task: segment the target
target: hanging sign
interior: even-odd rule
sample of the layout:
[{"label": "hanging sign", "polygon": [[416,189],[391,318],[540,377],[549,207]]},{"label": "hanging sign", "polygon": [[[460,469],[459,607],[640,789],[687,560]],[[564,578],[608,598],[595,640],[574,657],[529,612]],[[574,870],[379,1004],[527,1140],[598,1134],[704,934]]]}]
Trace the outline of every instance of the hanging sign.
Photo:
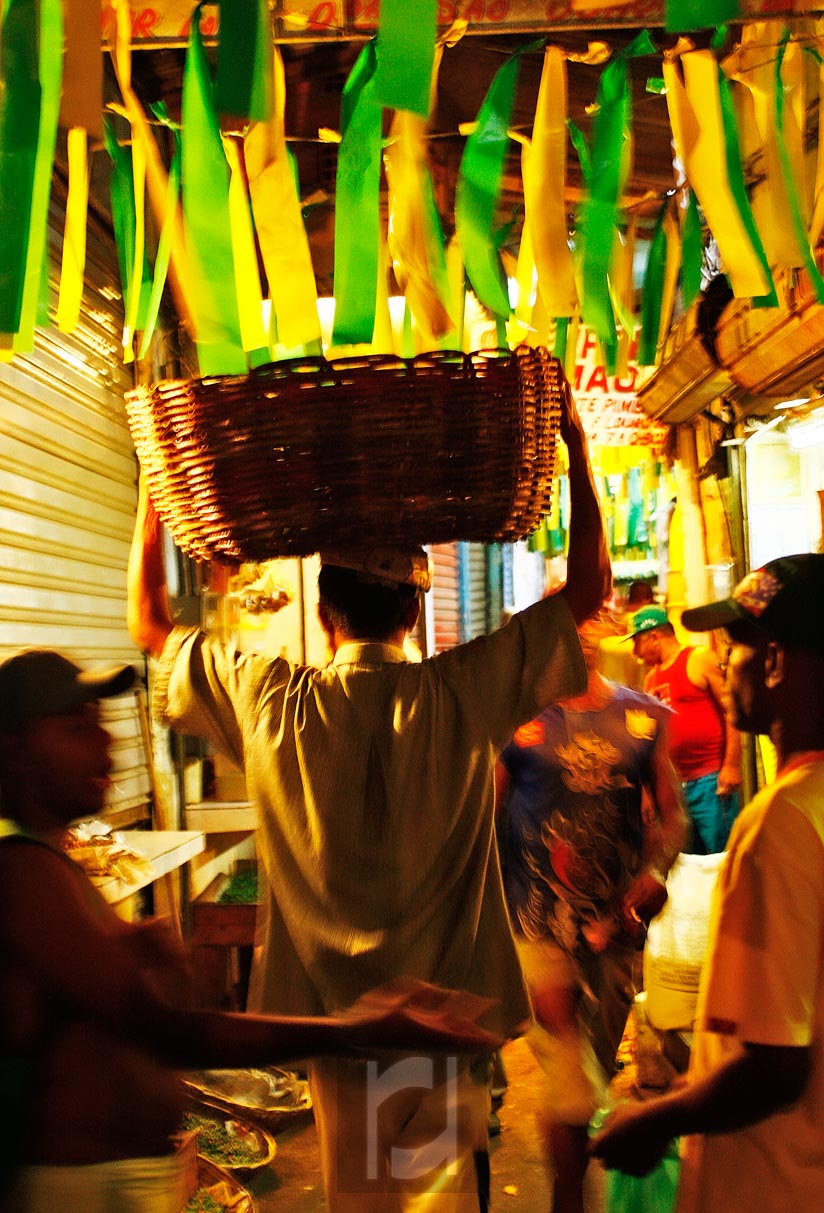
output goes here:
[{"label": "hanging sign", "polygon": [[637,390],[640,385],[640,369],[634,359],[635,341],[631,350],[626,371],[619,375],[608,375],[600,355],[596,338],[590,330],[582,327],[579,331],[575,363],[568,371],[575,402],[589,443],[594,446],[644,448],[651,452],[662,448],[668,428],[651,420],[638,402]]}]

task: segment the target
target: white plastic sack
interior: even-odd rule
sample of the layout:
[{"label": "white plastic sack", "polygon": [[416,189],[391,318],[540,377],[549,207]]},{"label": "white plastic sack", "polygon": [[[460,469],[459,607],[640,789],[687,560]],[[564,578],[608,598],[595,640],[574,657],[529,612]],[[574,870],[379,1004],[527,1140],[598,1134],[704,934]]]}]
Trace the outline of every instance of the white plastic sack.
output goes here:
[{"label": "white plastic sack", "polygon": [[707,949],[710,913],[715,883],[727,853],[708,855],[680,854],[667,877],[668,900],[660,914],[650,922],[645,946],[643,967],[647,1018],[656,1030],[690,1030],[695,1017],[700,975]]}]

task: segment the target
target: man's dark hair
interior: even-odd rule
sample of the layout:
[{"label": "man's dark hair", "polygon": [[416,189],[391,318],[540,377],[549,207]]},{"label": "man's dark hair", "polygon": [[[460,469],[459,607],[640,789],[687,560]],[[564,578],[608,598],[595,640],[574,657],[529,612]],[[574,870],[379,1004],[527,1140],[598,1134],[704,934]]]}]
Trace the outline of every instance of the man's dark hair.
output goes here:
[{"label": "man's dark hair", "polygon": [[392,585],[366,581],[354,570],[333,565],[323,565],[318,576],[319,603],[329,621],[342,635],[352,638],[367,637],[384,641],[406,625],[409,609],[417,594],[416,587],[404,584]]}]

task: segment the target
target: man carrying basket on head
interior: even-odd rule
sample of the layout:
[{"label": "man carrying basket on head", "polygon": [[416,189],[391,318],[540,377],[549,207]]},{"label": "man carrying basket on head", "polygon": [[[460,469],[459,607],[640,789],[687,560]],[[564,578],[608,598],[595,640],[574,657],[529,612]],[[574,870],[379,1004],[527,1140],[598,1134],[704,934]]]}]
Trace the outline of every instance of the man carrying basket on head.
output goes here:
[{"label": "man carrying basket on head", "polygon": [[[335,657],[324,670],[236,651],[194,628],[173,628],[165,590],[159,523],[143,487],[129,573],[129,623],[134,641],[159,660],[153,705],[163,720],[182,731],[205,737],[245,770],[250,797],[259,804],[258,854],[268,882],[249,996],[254,1009],[300,1014],[329,1013],[383,982],[404,974],[501,1000],[488,1018],[490,1029],[512,1036],[529,1019],[529,1006],[508,921],[493,833],[495,755],[516,729],[550,701],[582,691],[587,676],[575,625],[595,612],[610,591],[611,576],[601,517],[581,425],[568,392],[561,429],[569,450],[571,522],[567,582],[562,590],[519,613],[502,629],[420,663],[406,662],[402,643],[419,618],[419,594],[430,586],[425,552],[330,553],[321,561],[318,613]],[[398,1207],[462,1212],[488,1207],[487,1076],[475,1076],[467,1058],[376,1054],[361,1061],[320,1061],[310,1072],[329,1209],[336,1211],[384,1209],[387,1192],[394,1192]]]}]

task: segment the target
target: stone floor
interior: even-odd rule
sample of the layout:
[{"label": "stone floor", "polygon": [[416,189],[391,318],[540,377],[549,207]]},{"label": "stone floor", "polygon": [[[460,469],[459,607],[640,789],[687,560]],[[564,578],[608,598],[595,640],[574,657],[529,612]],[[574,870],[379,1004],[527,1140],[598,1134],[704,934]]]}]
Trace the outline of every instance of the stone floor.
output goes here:
[{"label": "stone floor", "polygon": [[[509,1086],[500,1114],[502,1132],[491,1141],[492,1205],[495,1213],[550,1213],[550,1194],[535,1122],[537,1103],[534,1060],[524,1041],[514,1041],[506,1047],[504,1054]],[[261,1213],[321,1213],[325,1210],[314,1125],[309,1121],[278,1134],[278,1153],[272,1164],[247,1183]],[[587,1179],[586,1213],[603,1213],[603,1174],[598,1164],[592,1164]]]}]

